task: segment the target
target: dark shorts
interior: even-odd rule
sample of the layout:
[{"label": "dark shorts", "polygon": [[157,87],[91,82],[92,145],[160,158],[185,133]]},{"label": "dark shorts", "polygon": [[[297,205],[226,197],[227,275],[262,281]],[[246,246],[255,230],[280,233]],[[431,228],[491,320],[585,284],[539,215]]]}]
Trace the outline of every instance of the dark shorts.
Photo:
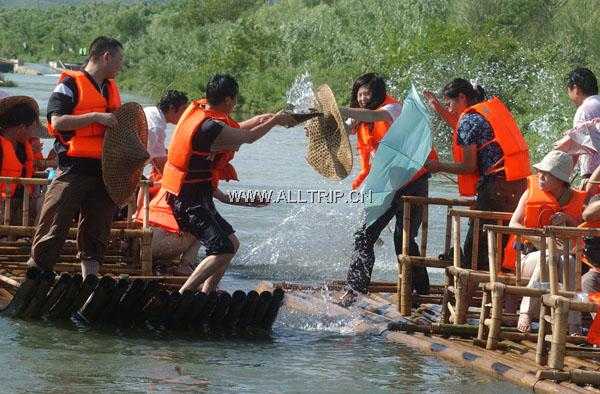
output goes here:
[{"label": "dark shorts", "polygon": [[167,200],[173,211],[174,216],[181,230],[188,232],[198,238],[206,249],[206,255],[232,254],[235,252],[233,243],[228,237],[236,231],[232,227],[217,211],[213,201],[212,190],[200,195],[196,195],[193,202],[189,202],[182,198],[169,194]]}]

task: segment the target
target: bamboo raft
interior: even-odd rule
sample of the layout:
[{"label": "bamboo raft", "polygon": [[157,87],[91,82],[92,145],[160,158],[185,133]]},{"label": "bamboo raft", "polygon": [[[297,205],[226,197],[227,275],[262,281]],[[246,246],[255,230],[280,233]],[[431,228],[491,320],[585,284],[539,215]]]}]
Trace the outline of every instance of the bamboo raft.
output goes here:
[{"label": "bamboo raft", "polygon": [[238,289],[231,294],[220,290],[207,294],[200,292],[187,291],[181,294],[176,290],[170,290],[160,277],[146,278],[125,277],[115,278],[109,275],[99,277],[90,275],[84,279],[78,274],[63,273],[58,277],[52,272],[43,272],[35,268],[29,268],[22,282],[0,275],[0,316],[30,320],[63,321],[73,319],[79,324],[108,327],[149,329],[198,335],[239,336],[246,337],[268,336],[275,321],[284,297],[284,291],[280,288],[258,292],[253,290],[246,293]]},{"label": "bamboo raft", "polygon": [[[154,276],[151,244],[153,231],[148,225],[149,181],[140,181],[143,197],[143,218],[140,223],[129,220],[113,223],[104,262],[100,267],[100,276],[81,277],[76,243],[77,229],[72,227],[55,268],[56,272],[44,272],[27,266],[35,227],[30,225],[30,188],[24,187],[24,196],[19,211],[12,209],[13,200],[4,197],[0,205],[3,215],[0,233],[0,316],[31,320],[64,321],[75,320],[77,324],[126,328],[158,329],[188,334],[228,336],[268,336],[278,314],[284,295],[282,288],[259,292],[238,290],[230,294],[224,291],[206,293],[187,291],[180,295],[178,290],[187,278],[182,276]],[[0,177],[0,188],[16,182],[25,186],[46,186],[50,181],[38,178],[14,178]],[[127,217],[131,218],[135,209],[133,200],[129,205]],[[15,211],[20,217],[14,217]]]},{"label": "bamboo raft", "polygon": [[[563,392],[600,392],[600,350],[588,344],[584,335],[568,335],[568,312],[594,313],[599,310],[598,305],[577,300],[576,294],[581,291],[582,253],[580,240],[586,236],[600,237],[600,229],[585,229],[558,227],[538,229],[511,228],[506,226],[510,218],[510,212],[484,212],[471,209],[472,200],[412,197],[404,196],[404,229],[410,229],[410,209],[416,205],[423,205],[418,257],[409,255],[408,234],[403,237],[402,251],[398,258],[398,279],[397,283],[371,282],[368,295],[361,295],[351,307],[343,308],[335,303],[343,293],[344,282],[333,281],[317,285],[290,283],[262,283],[259,289],[268,290],[280,287],[286,290],[285,307],[293,311],[349,326],[357,333],[368,333],[380,335],[390,342],[403,344],[458,365],[474,369],[528,388],[536,392],[552,393]],[[511,274],[501,270],[504,238],[510,234],[514,234],[519,242],[524,238],[538,238],[540,245],[540,281],[548,284],[547,288],[527,287],[528,279],[521,276],[521,254],[517,253],[517,271]],[[536,298],[541,304],[539,317],[539,331],[522,334],[515,326],[517,316],[509,301],[519,301],[524,296]],[[428,294],[413,293],[411,270],[412,265],[445,270],[445,284],[431,286]],[[435,237],[444,240],[444,250],[440,255],[431,255],[427,240],[433,237],[428,218],[430,209],[434,209],[435,217],[446,217],[445,225]],[[461,221],[470,221],[476,227],[471,257],[452,252],[461,250],[462,242]],[[477,244],[487,242],[489,256],[478,256]],[[480,259],[485,258],[490,262],[488,272],[478,269]],[[575,286],[570,285],[568,277],[575,275]],[[479,229],[485,229],[487,237],[479,237]],[[560,264],[561,259],[574,264]]]}]

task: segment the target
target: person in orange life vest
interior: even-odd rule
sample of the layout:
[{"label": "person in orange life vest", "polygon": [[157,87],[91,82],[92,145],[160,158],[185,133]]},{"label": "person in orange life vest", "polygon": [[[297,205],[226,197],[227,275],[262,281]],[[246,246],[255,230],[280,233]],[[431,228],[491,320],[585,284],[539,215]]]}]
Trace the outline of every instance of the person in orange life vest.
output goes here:
[{"label": "person in orange life vest", "polygon": [[[22,143],[37,129],[39,122],[39,114],[37,105],[33,99],[22,100],[15,97],[0,100],[0,176],[13,177],[30,177],[32,169],[32,153],[29,145]],[[0,192],[3,196],[11,196],[11,224],[21,225],[21,210],[23,199],[23,185],[10,184],[7,191],[5,184]]]},{"label": "person in orange life vest", "polygon": [[77,241],[83,276],[96,275],[103,259],[112,221],[117,207],[108,194],[103,181],[101,161],[103,139],[106,128],[116,126],[118,121],[113,113],[122,105],[119,90],[114,79],[123,65],[123,51],[121,43],[112,38],[102,36],[95,39],[90,46],[89,58],[82,71],[64,71],[48,102],[47,116],[49,133],[56,138],[54,148],[57,153],[60,175],[53,180],[46,192],[28,264],[44,270],[52,270],[59,258],[59,254],[75,216],[79,214],[78,236]]},{"label": "person in orange life vest", "polygon": [[[148,179],[152,180],[153,184],[149,189],[150,199],[152,199],[160,189],[160,180],[162,176],[162,172],[167,158],[167,152],[165,144],[167,124],[171,124],[176,125],[188,105],[189,100],[185,93],[175,90],[167,90],[162,96],[156,106],[145,107],[144,110],[148,126],[148,145],[147,149],[150,156],[150,174]],[[140,210],[143,205],[143,196],[141,188],[137,197],[137,209]]]},{"label": "person in orange life vest", "polygon": [[230,117],[236,106],[239,89],[236,80],[228,75],[215,75],[209,81],[206,87],[206,100],[198,100],[191,103],[178,123],[169,146],[167,160],[164,169],[161,187],[167,191],[167,201],[181,230],[189,232],[202,241],[207,256],[201,262],[181,288],[180,292],[187,290],[210,292],[216,288],[227,267],[237,251],[239,243],[232,227],[218,212],[213,201],[213,196],[219,180],[237,179],[236,173],[229,162],[241,145],[255,142],[266,134],[275,126],[294,124],[291,115],[281,112],[275,115],[269,114],[257,116],[239,124]]},{"label": "person in orange life vest", "polygon": [[[509,224],[511,227],[524,228],[539,228],[549,225],[574,227],[579,225],[582,221],[582,214],[587,194],[582,191],[570,188],[570,178],[572,174],[574,165],[571,156],[563,152],[555,150],[549,152],[540,163],[534,165],[538,175],[528,177],[528,189],[521,197]],[[539,245],[539,240],[533,237],[525,239],[531,251],[525,255],[522,261],[521,275],[525,278],[530,278],[527,287],[540,288],[540,252],[532,249]],[[521,302],[518,325],[519,330],[526,332],[530,329],[531,316],[539,313],[539,302],[537,298],[524,297]],[[516,257],[514,237],[512,237],[505,249],[503,265],[505,269],[514,270]],[[561,251],[559,265],[564,265]],[[574,316],[572,326],[578,324]],[[574,274],[569,280],[574,283]],[[575,264],[574,260],[566,263]],[[571,272],[576,273],[573,266]]]},{"label": "person in orange life vest", "polygon": [[[402,110],[402,103],[387,94],[385,81],[380,75],[369,73],[361,76],[355,81],[351,92],[350,107],[340,107],[340,114],[349,120],[351,134],[357,134],[357,147],[360,158],[361,170],[352,184],[353,189],[360,187],[369,174],[371,162],[380,142],[395,119],[399,117]],[[397,191],[391,206],[385,213],[370,226],[364,225],[355,233],[354,248],[347,276],[347,291],[340,301],[341,305],[349,305],[355,300],[358,292],[367,293],[375,260],[374,246],[381,233],[392,219],[396,217],[394,236],[395,251],[398,255],[401,251],[402,242],[403,206],[400,196],[428,196],[428,171],[422,170],[417,173],[409,183]],[[419,251],[415,238],[421,223],[421,207],[411,210],[410,248],[411,255],[418,255]],[[426,295],[429,291],[429,279],[425,267],[414,267],[413,272],[413,284],[418,293]]]},{"label": "person in orange life vest", "polygon": [[[530,173],[529,157],[524,140],[506,107],[496,98],[484,102],[485,92],[482,87],[463,79],[456,79],[444,86],[443,93],[449,113],[458,119],[453,135],[453,150],[454,162],[429,161],[426,166],[432,173],[441,172],[457,174],[460,194],[464,196],[476,196],[475,209],[485,211],[497,211],[512,212],[516,207],[519,199],[526,187],[526,178]],[[503,126],[507,120],[515,124],[512,130],[517,138],[509,138],[509,140],[517,140],[526,147],[517,152],[520,160],[511,160],[511,176],[516,172],[518,179],[508,181],[505,170],[506,154],[501,142],[507,140],[506,130]],[[473,223],[471,221],[465,240],[463,266],[470,266],[472,253]],[[478,269],[488,269],[487,242],[479,242],[478,255]],[[500,124],[492,124],[497,116],[489,111],[497,111],[502,117]],[[486,239],[482,229],[486,221],[481,221],[480,239]],[[510,141],[504,146],[513,150]]]}]

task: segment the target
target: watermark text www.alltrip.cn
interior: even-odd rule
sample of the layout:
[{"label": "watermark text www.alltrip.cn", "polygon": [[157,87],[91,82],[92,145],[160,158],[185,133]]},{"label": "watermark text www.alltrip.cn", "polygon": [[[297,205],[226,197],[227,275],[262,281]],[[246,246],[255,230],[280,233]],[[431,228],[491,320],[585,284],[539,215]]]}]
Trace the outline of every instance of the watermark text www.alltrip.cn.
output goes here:
[{"label": "watermark text www.alltrip.cn", "polygon": [[250,189],[246,190],[229,190],[225,192],[232,203],[250,201],[266,201],[272,203],[307,204],[360,204],[372,202],[372,194],[371,190],[363,192],[355,190],[338,190],[298,189],[283,189],[279,190],[269,189],[257,190]]}]

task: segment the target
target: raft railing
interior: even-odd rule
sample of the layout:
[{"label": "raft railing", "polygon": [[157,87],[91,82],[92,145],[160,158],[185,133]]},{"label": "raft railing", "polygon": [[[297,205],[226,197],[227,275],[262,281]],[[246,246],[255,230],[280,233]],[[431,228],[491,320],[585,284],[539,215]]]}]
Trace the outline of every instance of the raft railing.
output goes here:
[{"label": "raft railing", "polygon": [[[580,301],[574,295],[567,297],[561,293],[559,286],[559,280],[562,276],[563,283],[568,283],[570,264],[563,264],[562,274],[558,268],[559,253],[556,251],[558,239],[564,244],[562,255],[563,259],[575,258],[575,275],[576,291],[581,291],[581,276],[582,258],[581,241],[583,237],[600,237],[600,228],[574,228],[549,226],[545,228],[547,237],[549,260],[548,266],[549,294],[543,295],[540,310],[540,322],[537,345],[536,360],[540,366],[546,365],[553,370],[562,370],[565,365],[565,357],[570,356],[582,358],[600,359],[600,351],[596,348],[579,346],[575,348],[567,345],[577,339],[584,339],[583,335],[568,335],[568,322],[569,312],[573,311],[583,313],[598,313],[599,306],[595,303]],[[600,384],[600,373],[596,371],[595,376]],[[547,335],[550,330],[551,334]]]},{"label": "raft railing", "polygon": [[[110,244],[106,252],[105,262],[100,269],[100,273],[108,273],[152,276],[152,253],[151,249],[152,231],[148,226],[149,216],[149,188],[151,181],[141,180],[139,185],[143,195],[143,212],[142,223],[135,222],[131,218],[135,210],[135,198],[128,205],[128,219],[124,221],[114,222],[110,232]],[[0,270],[13,276],[20,276],[26,269],[26,262],[30,252],[31,241],[16,242],[14,238],[32,238],[35,232],[36,227],[31,225],[30,214],[30,207],[31,193],[29,187],[23,187],[23,195],[20,220],[12,217],[14,213],[12,207],[16,200],[7,196],[11,184],[19,184],[25,186],[47,186],[51,181],[47,179],[37,178],[0,177],[0,189],[4,192],[2,197],[3,219],[0,228],[0,236],[5,238],[0,244]],[[56,266],[57,271],[75,272],[80,270],[76,256],[77,250],[72,245],[66,244],[61,253],[60,261]],[[70,228],[69,237],[74,238],[77,234],[77,228]],[[123,241],[128,245],[124,251],[122,246]],[[11,223],[21,223],[21,225],[11,225]]]},{"label": "raft railing", "polygon": [[[452,218],[453,265],[446,268],[446,285],[444,294],[442,319],[444,323],[465,324],[467,319],[470,306],[480,306],[476,303],[479,290],[479,283],[489,282],[489,272],[478,270],[478,263],[481,258],[488,258],[479,255],[480,232],[483,221],[494,221],[499,225],[509,222],[513,213],[458,209],[453,209],[449,213]],[[470,268],[463,268],[461,248],[461,219],[468,219],[473,222],[472,255],[464,257],[470,258]],[[501,253],[501,247],[497,253]]]},{"label": "raft railing", "polygon": [[[484,229],[487,233],[488,250],[490,263],[489,282],[480,284],[482,295],[478,334],[478,339],[481,344],[485,343],[486,349],[491,350],[496,350],[503,331],[503,323],[506,317],[504,302],[512,296],[515,302],[522,297],[531,297],[541,300],[542,296],[549,293],[548,289],[527,287],[529,278],[522,278],[522,258],[520,250],[516,254],[516,260],[515,273],[506,273],[501,271],[502,253],[498,253],[497,247],[501,242],[503,236],[514,235],[518,244],[525,237],[532,237],[539,238],[539,245],[540,283],[548,283],[548,271],[546,233],[545,229],[535,228],[520,228],[492,225],[485,225]],[[570,296],[574,295],[570,288],[560,292],[561,295]]]},{"label": "raft railing", "polygon": [[[412,312],[413,301],[417,301],[419,304],[423,301],[432,301],[423,299],[423,296],[417,296],[413,300],[412,281],[411,271],[413,266],[429,267],[434,268],[445,268],[453,263],[435,256],[427,256],[427,250],[429,235],[429,207],[434,206],[445,207],[446,211],[444,252],[442,256],[448,256],[451,245],[450,211],[456,206],[470,207],[475,204],[475,200],[426,197],[410,196],[402,196],[403,206],[403,235],[402,250],[398,258],[399,275],[398,276],[398,290],[397,294],[399,311],[404,316],[410,316]],[[420,256],[411,256],[409,250],[409,240],[411,224],[411,210],[416,206],[422,206],[421,226],[418,238],[419,250]]]}]

